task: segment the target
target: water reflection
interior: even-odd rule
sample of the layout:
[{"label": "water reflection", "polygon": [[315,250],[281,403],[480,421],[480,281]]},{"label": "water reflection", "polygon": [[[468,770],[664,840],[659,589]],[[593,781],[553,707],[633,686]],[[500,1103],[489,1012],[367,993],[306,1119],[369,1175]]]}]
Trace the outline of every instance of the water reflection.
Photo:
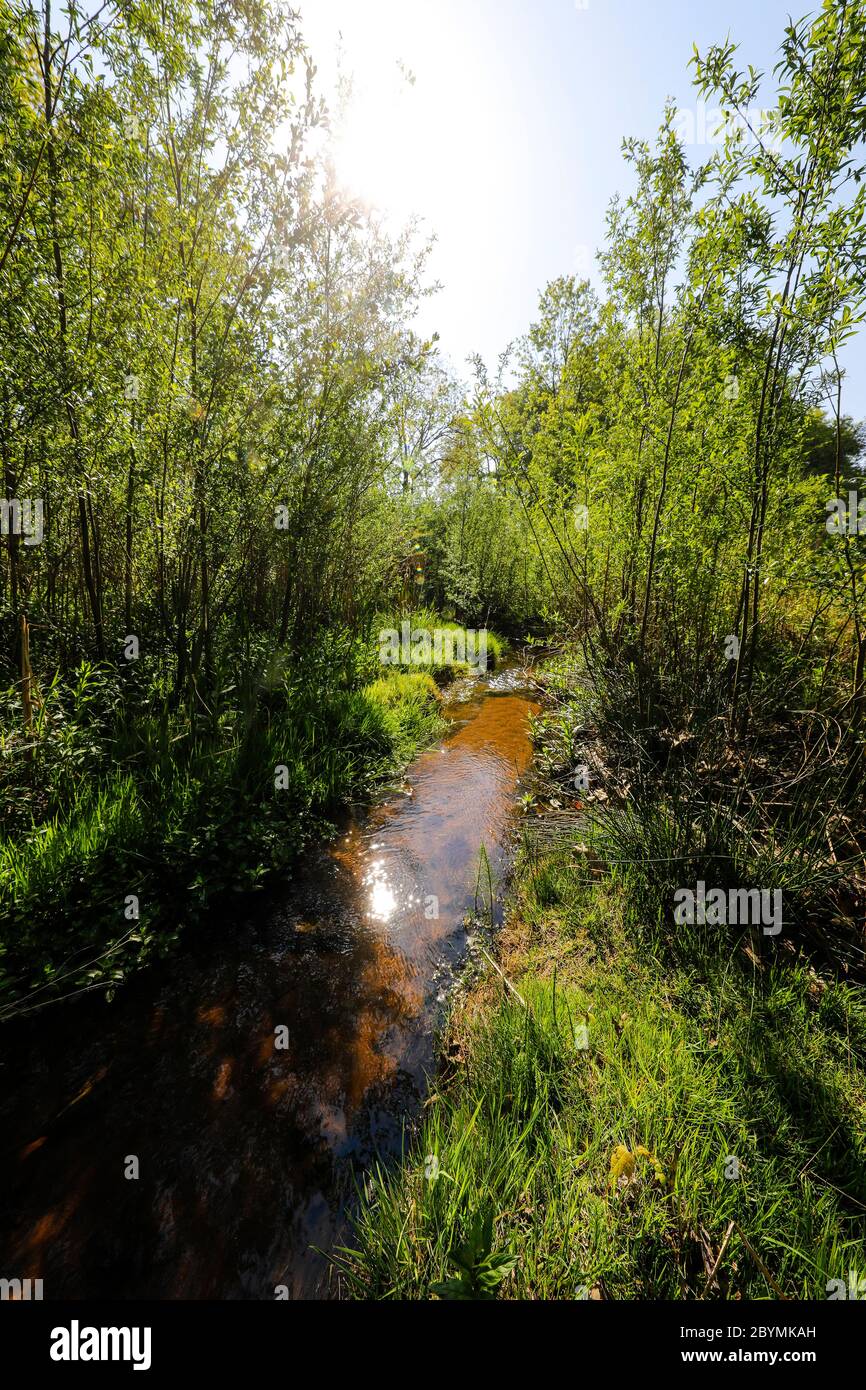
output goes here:
[{"label": "water reflection", "polygon": [[[397,906],[397,897],[387,878],[384,860],[375,860],[361,880],[362,886],[368,890],[366,896],[367,904],[366,915],[378,921],[386,922],[393,916]],[[410,896],[406,905],[412,901]]]},{"label": "water reflection", "polygon": [[[413,794],[394,796],[348,827],[332,850],[311,853],[281,900],[252,919],[225,924],[131,986],[109,1008],[91,1002],[73,1013],[46,1013],[15,1040],[6,1062],[2,1124],[1,1264],[7,1276],[45,1279],[45,1297],[273,1297],[276,1284],[285,1283],[296,1298],[324,1292],[327,1263],[309,1247],[332,1242],[358,1175],[378,1155],[399,1150],[404,1116],[418,1111],[433,1056],[433,1029],[451,972],[466,949],[462,921],[473,900],[478,846],[484,841],[496,871],[517,777],[528,761],[527,715],[534,707],[511,680],[497,694],[483,689],[451,709],[456,722],[450,737],[418,758],[406,777]],[[139,1158],[139,1179],[123,1176],[130,1155]]]}]

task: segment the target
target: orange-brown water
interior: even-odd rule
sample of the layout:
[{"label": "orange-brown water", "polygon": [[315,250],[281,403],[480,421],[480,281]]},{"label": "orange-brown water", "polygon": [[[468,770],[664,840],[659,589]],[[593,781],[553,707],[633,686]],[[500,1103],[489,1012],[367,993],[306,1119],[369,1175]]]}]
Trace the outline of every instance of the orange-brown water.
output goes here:
[{"label": "orange-brown water", "polygon": [[[44,1279],[44,1297],[268,1298],[283,1284],[293,1298],[327,1294],[329,1264],[313,1247],[328,1248],[345,1234],[345,1207],[373,1159],[399,1153],[405,1124],[417,1115],[434,1060],[433,1034],[466,947],[463,919],[473,904],[479,848],[484,843],[495,874],[502,866],[517,780],[530,758],[527,719],[535,707],[512,669],[448,703],[451,729],[439,745],[421,755],[407,772],[405,788],[344,827],[336,844],[307,855],[294,881],[252,917],[246,914],[129,986],[112,1005],[46,1013],[3,1068],[0,1274]],[[138,1159],[138,1179],[126,1178],[132,1155]],[[286,1048],[275,1046],[280,1027],[288,1029]]]}]

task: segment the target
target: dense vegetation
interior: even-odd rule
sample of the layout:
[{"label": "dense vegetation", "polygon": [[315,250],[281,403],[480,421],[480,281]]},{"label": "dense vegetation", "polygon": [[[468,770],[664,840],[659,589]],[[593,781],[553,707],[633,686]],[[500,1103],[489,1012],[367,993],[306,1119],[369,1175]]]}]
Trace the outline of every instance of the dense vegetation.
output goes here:
[{"label": "dense vegetation", "polygon": [[[95,11],[2,3],[2,236],[0,245],[4,510],[0,602],[3,725],[0,988],[6,1012],[74,990],[110,985],[176,938],[179,926],[224,890],[251,887],[290,857],[340,799],[357,794],[438,727],[434,692],[423,672],[380,667],[376,632],[419,607],[425,583],[412,481],[434,467],[458,398],[427,343],[412,332],[426,249],[409,233],[390,239],[377,217],[338,188],[321,135],[328,123],[293,13],[276,6],[110,4]],[[437,568],[437,596],[465,623],[486,616],[462,575],[462,540]]]},{"label": "dense vegetation", "polygon": [[[400,1170],[382,1172],[359,1219],[359,1250],[344,1261],[349,1289],[375,1295],[572,1296],[578,1286],[613,1297],[811,1294],[854,1264],[866,1187],[864,1163],[864,750],[866,746],[866,514],[861,427],[846,415],[839,355],[866,306],[866,10],[834,0],[783,34],[769,118],[758,126],[749,115],[772,94],[729,42],[693,58],[695,89],[726,111],[730,134],[705,163],[689,167],[671,106],[653,143],[625,141],[627,194],[610,208],[600,288],[566,275],[544,289],[536,321],[491,376],[479,360],[469,386],[452,380],[412,322],[426,285],[425,248],[412,228],[399,235],[340,187],[328,157],[328,120],[295,17],[273,4],[111,3],[94,12],[0,0],[0,402],[5,504],[0,573],[3,840],[0,844],[0,1001],[8,1014],[80,989],[114,987],[222,892],[253,887],[437,728],[436,669],[382,668],[376,634],[408,618],[541,636],[560,653],[540,674],[548,697],[504,954],[510,990],[485,976],[452,1028],[461,1065],[442,1077],[423,1132]],[[675,894],[696,883],[783,893],[782,933],[676,920]],[[574,1020],[587,1020],[588,1044],[574,1051]]]},{"label": "dense vegetation", "polygon": [[[762,131],[751,125],[761,76],[737,71],[730,44],[694,58],[696,87],[726,110],[732,134],[705,165],[690,171],[668,110],[655,146],[626,142],[633,192],[611,208],[602,262],[606,299],[568,278],[549,286],[507,384],[480,379],[469,437],[521,510],[525,550],[542,561],[532,586],[563,652],[541,670],[548,708],[536,731],[538,778],[523,800],[528,819],[496,975],[487,969],[451,1022],[441,1075],[423,1125],[398,1172],[381,1170],[358,1218],[356,1247],[340,1259],[348,1291],[374,1297],[827,1298],[864,1267],[864,859],[864,574],[862,432],[843,412],[839,348],[861,319],[864,301],[863,93],[866,82],[866,18],[861,8],[828,0],[817,17],[787,29],[776,72],[777,99]],[[681,893],[762,891],[781,907],[778,920],[676,913]]]}]

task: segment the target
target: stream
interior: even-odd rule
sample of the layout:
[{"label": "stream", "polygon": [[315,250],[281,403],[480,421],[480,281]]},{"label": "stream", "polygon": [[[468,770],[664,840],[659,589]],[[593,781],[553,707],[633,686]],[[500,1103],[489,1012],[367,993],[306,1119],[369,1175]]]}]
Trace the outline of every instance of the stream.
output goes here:
[{"label": "stream", "polygon": [[110,1006],[95,1000],[45,1010],[5,1058],[0,1126],[2,1275],[44,1280],[44,1298],[273,1299],[280,1285],[292,1299],[333,1296],[326,1252],[349,1236],[346,1210],[373,1161],[399,1156],[406,1124],[418,1115],[435,1062],[436,1033],[467,950],[464,917],[473,908],[480,845],[487,849],[495,881],[505,865],[518,779],[530,760],[528,716],[537,710],[521,667],[509,664],[482,681],[455,683],[442,706],[450,725],[439,743],[420,754],[406,771],[403,788],[392,788],[372,807],[344,817],[337,840],[306,852],[285,885],[241,905],[234,919],[190,933],[177,955],[134,978]]}]

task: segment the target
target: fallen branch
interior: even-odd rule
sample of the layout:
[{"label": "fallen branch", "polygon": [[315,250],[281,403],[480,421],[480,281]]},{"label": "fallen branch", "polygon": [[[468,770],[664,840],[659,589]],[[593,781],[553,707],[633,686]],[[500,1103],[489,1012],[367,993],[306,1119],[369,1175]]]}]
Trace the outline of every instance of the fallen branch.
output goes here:
[{"label": "fallen branch", "polygon": [[789,1297],[780,1287],[738,1224],[734,1222],[735,1227],[747,1250],[755,1261],[764,1277],[782,1301],[790,1301]]},{"label": "fallen branch", "polygon": [[735,1223],[732,1219],[729,1224],[713,1266],[709,1273],[704,1289],[700,1297],[704,1299],[710,1287],[714,1280],[720,1265],[729,1241],[731,1235],[735,1227]]}]

